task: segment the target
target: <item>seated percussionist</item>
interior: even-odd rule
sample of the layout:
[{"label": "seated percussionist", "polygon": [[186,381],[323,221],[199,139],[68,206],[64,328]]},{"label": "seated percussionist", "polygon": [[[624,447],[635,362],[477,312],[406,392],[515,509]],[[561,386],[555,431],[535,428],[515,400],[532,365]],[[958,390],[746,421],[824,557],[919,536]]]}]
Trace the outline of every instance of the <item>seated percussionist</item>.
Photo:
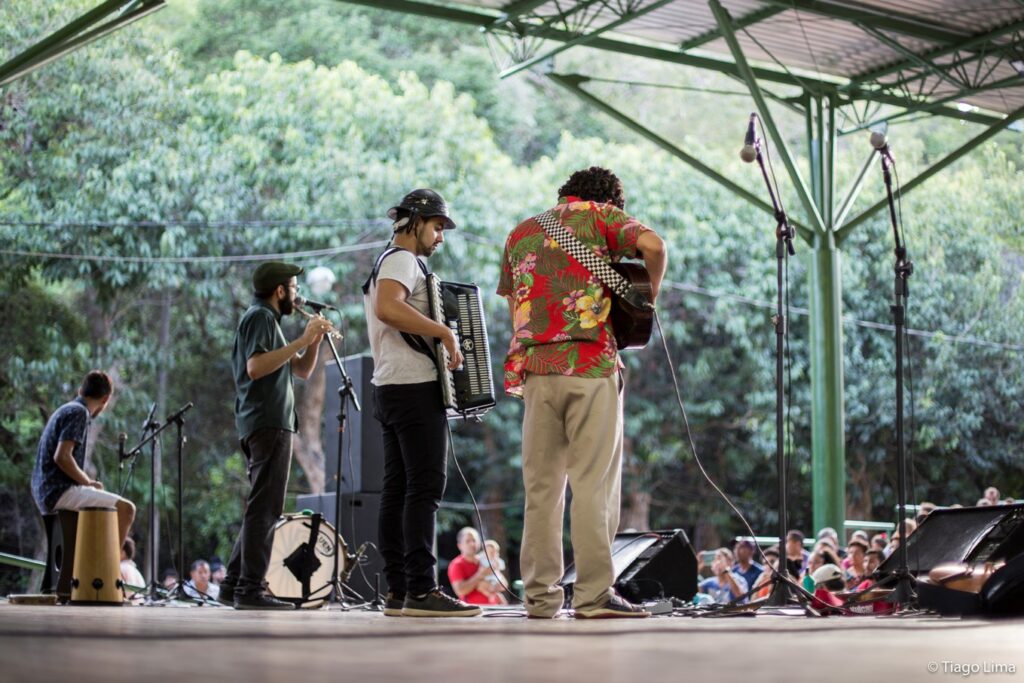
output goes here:
[{"label": "seated percussionist", "polygon": [[83,380],[76,398],[57,409],[48,420],[39,443],[32,478],[33,497],[41,513],[45,515],[62,510],[80,510],[91,506],[117,509],[120,547],[123,545],[135,516],[135,505],[118,495],[104,490],[102,483],[89,477],[83,469],[90,422],[105,409],[112,395],[112,383],[105,373],[95,370],[88,373]]}]

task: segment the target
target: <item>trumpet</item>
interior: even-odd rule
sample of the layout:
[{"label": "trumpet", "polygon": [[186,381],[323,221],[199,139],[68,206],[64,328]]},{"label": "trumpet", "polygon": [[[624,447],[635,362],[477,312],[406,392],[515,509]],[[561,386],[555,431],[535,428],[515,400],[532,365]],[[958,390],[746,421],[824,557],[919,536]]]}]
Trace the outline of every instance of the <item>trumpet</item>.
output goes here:
[{"label": "trumpet", "polygon": [[344,337],[343,335],[327,318],[320,314],[314,314],[304,309],[300,301],[305,301],[300,299],[294,302],[294,309],[308,319],[318,318],[328,322],[329,328],[326,334],[332,339],[336,341],[341,341]]}]

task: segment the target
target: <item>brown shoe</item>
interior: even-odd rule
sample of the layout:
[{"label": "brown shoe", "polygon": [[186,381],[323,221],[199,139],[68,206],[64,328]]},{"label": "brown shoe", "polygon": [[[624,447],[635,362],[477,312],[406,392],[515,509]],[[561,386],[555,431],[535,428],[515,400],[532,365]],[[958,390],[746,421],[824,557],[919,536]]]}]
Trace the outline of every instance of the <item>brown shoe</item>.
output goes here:
[{"label": "brown shoe", "polygon": [[596,607],[581,609],[576,609],[574,613],[575,619],[620,618],[643,618],[650,617],[651,613],[647,611],[642,607],[631,603],[614,593],[604,604]]}]

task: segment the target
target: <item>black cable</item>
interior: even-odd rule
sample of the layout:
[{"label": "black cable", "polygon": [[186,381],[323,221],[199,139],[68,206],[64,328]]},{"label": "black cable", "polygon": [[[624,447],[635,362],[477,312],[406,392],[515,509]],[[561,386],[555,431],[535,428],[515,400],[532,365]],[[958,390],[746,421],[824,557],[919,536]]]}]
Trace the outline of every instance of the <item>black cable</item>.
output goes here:
[{"label": "black cable", "polygon": [[[486,537],[482,516],[475,497],[467,479],[458,461],[454,446],[454,440],[450,422],[446,418],[446,427],[449,439],[449,451],[456,469],[469,494],[480,531],[481,541],[484,546],[482,549],[486,558],[486,549],[484,541]],[[509,586],[501,579],[494,566],[488,558],[488,567],[496,581],[514,602],[523,604],[523,600],[513,593]]]},{"label": "black cable", "polygon": [[[353,459],[351,429],[347,428],[338,436],[342,441],[342,455],[347,454],[346,465],[348,469],[349,480],[353,486],[353,495],[355,494],[354,487],[354,464]],[[340,357],[343,361],[347,356],[347,320],[339,314],[342,327],[341,352]],[[358,558],[355,562],[360,575],[370,590],[374,590],[375,582],[371,581],[364,570],[362,558]],[[350,506],[350,528],[353,544],[358,537],[356,523],[355,504]],[[350,417],[349,406],[350,401],[345,397],[339,397],[342,404],[340,408],[344,414],[343,423],[347,425]],[[370,604],[364,595],[349,585],[343,585],[342,589],[347,590],[354,595],[365,604]],[[342,481],[337,481],[337,495],[342,497]],[[376,552],[376,545],[370,544]],[[340,546],[335,552],[342,552]],[[341,518],[336,521],[341,525]],[[351,391],[355,391],[354,386]],[[379,599],[379,595],[374,596]]]},{"label": "black cable", "polygon": [[[756,535],[746,518],[729,497],[717,484],[705,468],[697,452],[691,430],[676,374],[675,368],[657,310],[655,308],[654,317],[662,343],[664,353],[670,372],[678,406],[683,420],[685,435],[695,462],[705,479],[732,510],[752,538]],[[775,571],[778,578],[782,581],[782,577],[777,570],[772,570],[771,566],[760,547],[756,547],[768,571]],[[780,547],[780,566],[784,559],[784,549]],[[786,577],[787,582],[795,587],[796,583]]]}]

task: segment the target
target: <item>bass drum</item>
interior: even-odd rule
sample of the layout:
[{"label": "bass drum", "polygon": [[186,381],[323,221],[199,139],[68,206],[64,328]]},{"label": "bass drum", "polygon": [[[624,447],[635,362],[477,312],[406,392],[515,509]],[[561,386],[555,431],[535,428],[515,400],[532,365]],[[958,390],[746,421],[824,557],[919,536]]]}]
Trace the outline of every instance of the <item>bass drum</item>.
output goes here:
[{"label": "bass drum", "polygon": [[[317,608],[323,605],[331,593],[335,554],[334,527],[318,514],[295,513],[284,515],[275,526],[272,550],[267,576],[268,589],[275,598],[291,602],[302,608]],[[338,562],[338,573],[344,574],[347,555],[347,548],[343,539],[339,536],[341,551]]]}]

